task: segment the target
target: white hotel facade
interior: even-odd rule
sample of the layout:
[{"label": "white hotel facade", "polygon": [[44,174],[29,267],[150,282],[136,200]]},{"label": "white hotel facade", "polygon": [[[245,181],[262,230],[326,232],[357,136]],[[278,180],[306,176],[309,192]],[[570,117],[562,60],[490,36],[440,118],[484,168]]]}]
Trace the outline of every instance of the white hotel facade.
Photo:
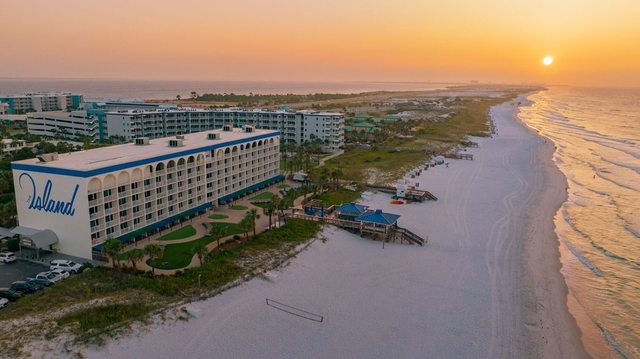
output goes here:
[{"label": "white hotel facade", "polygon": [[12,163],[19,223],[22,232],[48,235],[47,248],[40,248],[89,259],[107,238],[112,237],[125,241],[135,239],[187,217],[200,213],[283,178],[279,173],[279,157],[280,132],[267,130],[256,130],[250,125],[243,130],[226,126],[220,130],[208,131],[152,140],[140,137],[134,143],[66,154],[52,155]]},{"label": "white hotel facade", "polygon": [[340,113],[320,112],[309,110],[294,111],[290,110],[267,111],[263,110],[247,110],[238,108],[214,109],[180,108],[180,109],[131,110],[111,111],[105,114],[106,122],[102,131],[109,136],[123,136],[128,142],[140,136],[155,138],[178,135],[220,128],[224,125],[231,125],[235,127],[242,127],[246,125],[251,125],[258,129],[276,130],[280,132],[283,141],[295,143],[299,145],[316,138],[320,140],[324,150],[328,152],[334,152],[340,149],[344,144],[344,116]]}]

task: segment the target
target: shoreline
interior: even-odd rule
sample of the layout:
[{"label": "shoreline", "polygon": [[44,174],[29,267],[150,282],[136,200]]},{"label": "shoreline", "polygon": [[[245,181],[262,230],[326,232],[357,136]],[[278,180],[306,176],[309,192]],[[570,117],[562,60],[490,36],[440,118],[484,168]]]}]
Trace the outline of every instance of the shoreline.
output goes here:
[{"label": "shoreline", "polygon": [[590,357],[586,349],[581,329],[577,322],[575,311],[570,304],[572,298],[565,279],[561,272],[562,264],[560,260],[560,242],[555,230],[554,219],[561,207],[568,199],[566,178],[553,161],[554,143],[540,135],[533,129],[525,124],[517,115],[519,106],[512,117],[532,134],[545,141],[536,150],[534,163],[541,169],[540,178],[542,190],[537,199],[527,211],[527,218],[524,231],[523,246],[521,253],[522,263],[525,270],[520,274],[523,285],[523,304],[525,332],[528,339],[526,345],[533,357],[579,358]]},{"label": "shoreline", "polygon": [[[439,197],[439,201],[398,206],[390,203],[388,195],[377,193],[366,204],[389,213],[401,214],[399,225],[430,238],[426,247],[389,243],[384,250],[380,242],[331,228],[321,234],[327,241],[316,241],[285,266],[276,270],[272,281],[254,279],[206,301],[190,304],[203,315],[186,323],[152,326],[147,333],[135,338],[122,338],[102,349],[87,352],[87,357],[101,357],[180,353],[195,356],[217,349],[220,357],[247,357],[260,352],[262,357],[365,357],[376,358],[399,357],[545,357],[560,358],[589,357],[581,343],[580,330],[567,308],[567,287],[561,274],[557,239],[552,218],[562,201],[566,180],[551,160],[553,146],[524,126],[516,116],[522,96],[492,108],[501,133],[491,138],[479,138],[480,147],[468,150],[475,155],[473,161],[457,160],[447,166],[435,166],[414,179]],[[326,318],[321,325],[264,307],[265,297]],[[244,341],[241,347],[228,346],[239,335]]]}]

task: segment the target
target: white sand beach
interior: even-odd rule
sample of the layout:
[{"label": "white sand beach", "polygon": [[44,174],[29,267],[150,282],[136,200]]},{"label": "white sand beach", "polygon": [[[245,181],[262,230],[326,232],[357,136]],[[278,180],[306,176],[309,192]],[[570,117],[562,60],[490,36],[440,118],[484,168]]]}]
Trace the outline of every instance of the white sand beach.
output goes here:
[{"label": "white sand beach", "polygon": [[[89,358],[503,358],[588,358],[582,346],[578,327],[567,309],[567,290],[560,272],[558,242],[553,229],[553,217],[566,195],[566,181],[552,163],[553,144],[537,136],[516,120],[517,104],[524,96],[494,108],[490,112],[499,134],[489,138],[478,138],[479,148],[468,148],[475,160],[448,160],[450,165],[431,168],[413,180],[440,200],[393,206],[389,194],[377,193],[367,203],[371,208],[402,215],[397,224],[429,239],[424,247],[375,241],[328,226],[323,233],[326,241],[318,240],[267,280],[256,278],[211,299],[188,304],[202,313],[198,318],[151,326],[148,330],[109,342],[105,347],[86,349],[83,353]],[[267,305],[267,298],[323,317],[321,322],[296,316]]]}]

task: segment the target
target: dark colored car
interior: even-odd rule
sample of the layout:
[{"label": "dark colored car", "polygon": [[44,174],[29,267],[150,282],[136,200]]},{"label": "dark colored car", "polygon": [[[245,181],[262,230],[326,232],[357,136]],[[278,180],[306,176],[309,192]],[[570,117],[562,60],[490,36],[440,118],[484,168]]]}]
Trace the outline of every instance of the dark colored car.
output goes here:
[{"label": "dark colored car", "polygon": [[10,301],[14,301],[22,297],[23,295],[22,293],[8,288],[2,288],[4,289],[0,289],[0,298],[5,298],[9,300]]},{"label": "dark colored car", "polygon": [[27,282],[32,283],[39,284],[45,287],[51,286],[54,283],[48,280],[35,278],[28,278]]},{"label": "dark colored car", "polygon": [[10,289],[27,294],[34,293],[39,290],[43,289],[43,286],[39,284],[31,282],[23,281],[17,281],[13,283],[12,284],[10,288]]}]

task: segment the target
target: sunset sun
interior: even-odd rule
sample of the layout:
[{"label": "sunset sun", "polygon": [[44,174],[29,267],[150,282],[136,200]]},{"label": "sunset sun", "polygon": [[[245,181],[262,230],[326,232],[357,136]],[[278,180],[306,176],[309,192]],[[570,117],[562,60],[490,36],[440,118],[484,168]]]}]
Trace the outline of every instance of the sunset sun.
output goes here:
[{"label": "sunset sun", "polygon": [[548,66],[552,64],[553,62],[553,57],[549,56],[545,56],[542,61],[545,66]]}]

